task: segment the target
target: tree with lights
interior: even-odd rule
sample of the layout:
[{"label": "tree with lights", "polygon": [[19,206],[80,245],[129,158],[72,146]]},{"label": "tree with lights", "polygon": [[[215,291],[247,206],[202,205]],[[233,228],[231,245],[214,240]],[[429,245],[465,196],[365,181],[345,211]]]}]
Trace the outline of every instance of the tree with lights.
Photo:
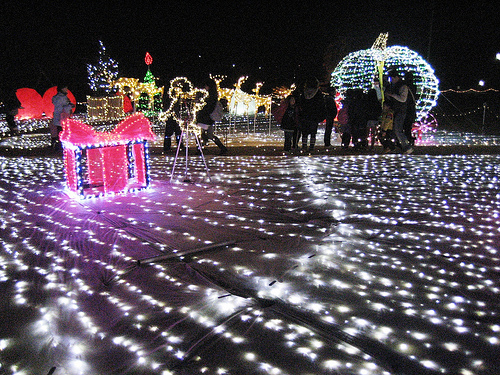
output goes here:
[{"label": "tree with lights", "polygon": [[119,74],[118,69],[118,63],[106,54],[106,49],[102,41],[99,41],[100,47],[98,61],[96,65],[87,64],[87,69],[90,89],[98,96],[110,95],[114,94],[114,88],[109,84],[113,81],[117,79]]},{"label": "tree with lights", "polygon": [[144,83],[151,83],[155,84],[155,78],[151,71],[150,72],[149,68],[144,79]]},{"label": "tree with lights", "polygon": [[141,93],[139,98],[138,105],[138,110],[143,112],[148,115],[153,115],[161,111],[162,107],[162,93],[157,90],[156,79],[152,73],[150,69],[150,65],[152,64],[153,60],[152,56],[147,51],[145,58],[145,62],[148,68],[145,76],[143,81],[146,85],[144,86],[150,89],[147,92],[145,91]]}]

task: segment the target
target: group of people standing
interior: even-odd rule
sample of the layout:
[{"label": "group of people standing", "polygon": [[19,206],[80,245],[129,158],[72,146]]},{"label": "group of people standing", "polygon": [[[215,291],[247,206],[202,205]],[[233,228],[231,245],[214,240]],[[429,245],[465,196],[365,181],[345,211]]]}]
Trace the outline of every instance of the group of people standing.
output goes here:
[{"label": "group of people standing", "polygon": [[[325,122],[324,147],[331,147],[331,136],[334,128],[341,134],[341,144],[344,149],[348,149],[352,141],[354,150],[362,150],[368,148],[368,135],[377,136],[385,152],[393,152],[399,147],[402,153],[409,154],[413,152],[414,139],[411,132],[416,116],[416,94],[411,73],[407,71],[403,79],[397,69],[390,68],[382,85],[376,80],[372,89],[365,93],[360,89],[350,89],[346,91],[341,108],[338,113],[333,89],[322,92],[317,78],[311,77],[305,80],[303,85],[282,101],[279,106],[273,110],[273,114],[284,133],[284,151],[288,152],[299,148],[299,141],[303,152],[311,152],[315,149],[319,124]],[[218,102],[217,84],[209,78],[203,85],[208,94],[205,105],[196,115],[196,123],[202,130],[201,137],[203,146],[212,140],[220,150],[220,154],[227,154],[227,148],[214,133],[215,121],[213,115]],[[61,122],[70,115],[74,106],[68,98],[68,88],[64,85],[59,85],[57,94],[52,99],[54,106],[54,114],[50,129],[53,148],[60,148],[59,135],[62,129]],[[181,130],[177,119],[172,116],[166,121],[164,151],[168,151],[171,146],[171,137],[175,135],[177,145],[181,144]],[[182,117],[182,109],[179,105],[175,112],[178,118]],[[338,116],[339,127],[335,128],[335,120]],[[9,126],[12,132],[16,130],[10,121]],[[13,119],[15,110],[8,114]],[[18,102],[13,108],[20,107]]]},{"label": "group of people standing", "polygon": [[282,101],[279,106],[272,113],[284,132],[284,151],[287,152],[298,148],[300,139],[302,140],[302,151],[310,152],[315,149],[317,131],[319,123],[325,122],[324,147],[331,147],[331,135],[334,128],[334,119],[338,116],[339,126],[337,130],[341,135],[341,144],[344,149],[348,149],[352,143],[354,150],[363,150],[368,148],[369,133],[373,137],[377,136],[384,149],[385,153],[395,151],[398,146],[402,153],[409,154],[413,152],[414,139],[411,132],[416,116],[416,94],[411,73],[407,71],[404,80],[396,68],[390,68],[381,88],[380,82],[375,82],[374,87],[365,93],[362,89],[348,89],[342,102],[342,107],[338,113],[333,92],[322,93],[319,89],[319,81],[315,78],[307,79],[302,88],[296,91]]},{"label": "group of people standing", "polygon": [[337,115],[337,109],[334,96],[329,92],[323,93],[320,89],[319,81],[314,76],[305,81],[302,89],[297,90],[281,102],[279,107],[273,113],[274,117],[281,127],[284,132],[284,151],[288,152],[299,147],[299,141],[301,140],[302,146],[302,150],[310,152],[314,150],[315,146],[319,123],[326,121],[326,128],[324,140],[326,146],[330,146],[332,130],[334,126],[334,120]]},{"label": "group of people standing", "polygon": [[348,90],[343,104],[347,111],[348,120],[344,125],[344,131],[342,137],[342,147],[348,148],[351,136],[355,149],[363,149],[367,147],[368,132],[372,133],[372,137],[377,137],[384,149],[384,153],[394,152],[398,146],[403,154],[413,154],[414,138],[412,134],[412,128],[416,118],[416,92],[411,72],[406,72],[404,80],[396,68],[391,68],[383,82],[383,86],[376,80],[372,89],[365,93],[360,90]]}]

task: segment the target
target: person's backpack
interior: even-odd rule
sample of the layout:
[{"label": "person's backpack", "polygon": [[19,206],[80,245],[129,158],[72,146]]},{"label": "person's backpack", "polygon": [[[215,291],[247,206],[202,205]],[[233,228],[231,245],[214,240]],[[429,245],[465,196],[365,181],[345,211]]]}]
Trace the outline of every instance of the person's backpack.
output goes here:
[{"label": "person's backpack", "polygon": [[348,108],[347,104],[344,104],[344,105],[338,112],[337,118],[338,122],[342,125],[347,125],[349,120],[348,112]]},{"label": "person's backpack", "polygon": [[219,100],[218,102],[217,100],[215,107],[213,111],[210,115],[210,118],[215,122],[217,122],[221,121],[224,115],[224,113],[222,105]]},{"label": "person's backpack", "polygon": [[271,111],[273,116],[277,123],[277,124],[281,124],[282,119],[288,107],[288,101],[284,99],[280,102],[280,103],[278,107],[276,107]]}]

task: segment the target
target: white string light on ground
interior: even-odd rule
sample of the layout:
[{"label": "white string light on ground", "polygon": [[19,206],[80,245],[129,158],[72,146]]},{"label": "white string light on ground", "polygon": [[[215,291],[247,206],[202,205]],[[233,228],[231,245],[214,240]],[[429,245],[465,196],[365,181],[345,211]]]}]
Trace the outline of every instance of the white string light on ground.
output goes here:
[{"label": "white string light on ground", "polygon": [[[500,205],[499,156],[383,156],[334,157],[212,157],[215,174],[212,184],[168,184],[172,158],[151,157],[151,187],[138,193],[78,201],[70,199],[65,192],[61,158],[0,158],[3,177],[0,183],[2,313],[0,351],[2,370],[11,374],[47,373],[54,365],[61,374],[117,373],[166,374],[226,373],[397,374],[401,368],[421,369],[420,373],[487,374],[498,366],[498,306],[500,259]],[[176,258],[182,251],[202,248],[231,240],[236,244]],[[169,260],[142,265],[136,261],[160,255],[173,255]],[[200,161],[193,166],[194,182],[203,180],[204,168]]]}]

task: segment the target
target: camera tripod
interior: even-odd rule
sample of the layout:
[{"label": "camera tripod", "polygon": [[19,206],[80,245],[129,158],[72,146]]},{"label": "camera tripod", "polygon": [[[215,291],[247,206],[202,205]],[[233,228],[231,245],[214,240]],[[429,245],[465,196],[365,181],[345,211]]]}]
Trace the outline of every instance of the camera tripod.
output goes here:
[{"label": "camera tripod", "polygon": [[184,101],[181,107],[181,117],[182,115],[181,133],[177,147],[171,174],[170,183],[173,179],[175,170],[182,145],[184,144],[185,158],[185,166],[183,182],[191,182],[188,176],[189,164],[189,144],[193,135],[195,140],[195,145],[198,149],[206,171],[209,181],[212,181],[203,151],[197,126],[192,124],[190,120],[192,116],[189,106],[188,107]]}]

